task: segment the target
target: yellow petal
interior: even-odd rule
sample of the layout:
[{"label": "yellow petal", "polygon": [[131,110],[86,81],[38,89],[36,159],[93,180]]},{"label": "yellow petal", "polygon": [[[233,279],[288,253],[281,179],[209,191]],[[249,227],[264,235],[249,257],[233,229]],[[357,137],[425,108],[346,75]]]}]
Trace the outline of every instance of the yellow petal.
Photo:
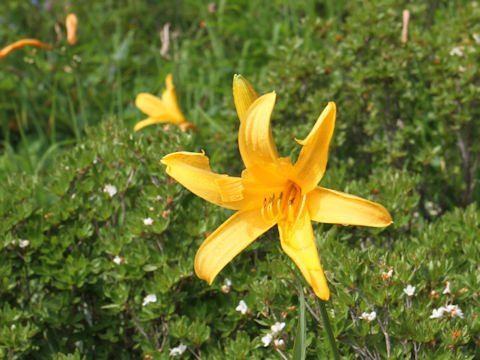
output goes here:
[{"label": "yellow petal", "polygon": [[278,223],[281,245],[283,250],[296,264],[307,282],[314,290],[316,295],[323,300],[328,300],[330,296],[328,285],[322,268],[320,262],[317,249],[314,238],[311,221],[305,208],[292,228],[291,223]]},{"label": "yellow petal", "polygon": [[303,146],[300,153],[297,161],[295,165],[296,173],[296,182],[301,186],[303,195],[314,189],[323,176],[327,164],[329,144],[334,130],[336,111],[335,103],[330,102],[323,111],[308,136],[303,140],[296,140]]},{"label": "yellow petal", "polygon": [[273,92],[262,96],[255,101],[250,107],[244,120],[240,125],[238,142],[241,155],[246,168],[257,178],[261,178],[264,174],[261,170],[265,167],[275,163],[278,157],[277,150],[272,135],[270,125],[270,118],[275,104],[276,94]]},{"label": "yellow petal", "polygon": [[175,120],[170,122],[180,123],[186,121],[186,120],[178,104],[177,97],[173,83],[172,76],[171,74],[168,74],[165,80],[166,85],[166,89],[163,93],[161,99],[164,105],[164,106]]},{"label": "yellow petal", "polygon": [[151,117],[158,117],[164,115],[169,110],[165,106],[161,99],[151,94],[147,93],[139,93],[136,98],[135,103],[138,109],[139,109],[146,114]]},{"label": "yellow petal", "polygon": [[203,154],[187,152],[180,152],[167,155],[160,161],[168,167],[165,172],[193,193],[198,196],[214,204],[236,210],[242,208],[243,194],[240,179],[218,174],[212,172],[209,163],[209,158]]},{"label": "yellow petal", "polygon": [[174,90],[173,78],[171,73],[169,73],[166,77],[165,79],[166,89],[169,90]]},{"label": "yellow petal", "polygon": [[376,227],[384,227],[390,225],[392,221],[390,214],[382,205],[349,194],[320,187],[318,187],[307,195],[307,205],[312,220],[323,223],[343,224]]},{"label": "yellow petal", "polygon": [[134,128],[134,131],[137,131],[143,128],[151,125],[161,123],[166,121],[159,121],[159,119],[157,118],[152,118],[150,117],[137,123]]},{"label": "yellow petal", "polygon": [[245,78],[240,75],[235,74],[233,82],[233,95],[236,109],[240,122],[243,121],[249,108],[258,97],[257,93],[253,87]]},{"label": "yellow petal", "polygon": [[219,272],[238,254],[249,245],[257,238],[269,229],[275,224],[274,220],[267,221],[261,217],[261,213],[259,209],[244,211],[240,211],[236,213],[226,221],[203,242],[196,255],[194,265],[197,276],[211,284]]}]

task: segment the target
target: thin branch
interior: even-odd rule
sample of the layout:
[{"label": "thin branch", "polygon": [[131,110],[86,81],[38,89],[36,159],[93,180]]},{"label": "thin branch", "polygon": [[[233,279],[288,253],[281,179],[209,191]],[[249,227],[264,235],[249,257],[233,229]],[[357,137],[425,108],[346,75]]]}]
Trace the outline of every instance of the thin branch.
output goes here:
[{"label": "thin branch", "polygon": [[192,355],[198,360],[202,360],[201,359],[191,348],[187,346],[187,348]]},{"label": "thin branch", "polygon": [[289,360],[287,356],[278,348],[276,348],[276,350],[284,360]]},{"label": "thin branch", "polygon": [[[384,323],[383,324],[381,320],[377,315],[377,320],[384,335],[386,344],[387,354],[387,358],[389,358],[391,354],[391,347],[389,335]],[[361,299],[364,301],[371,310],[371,311],[375,311],[375,309],[368,301],[363,295],[358,288],[356,290]],[[387,312],[387,319],[386,324],[388,327],[388,308],[384,310]]]},{"label": "thin branch", "polygon": [[149,343],[151,342],[149,337],[148,335],[143,328],[140,323],[133,308],[129,311],[131,313],[134,321],[135,326],[137,329],[144,337]]}]

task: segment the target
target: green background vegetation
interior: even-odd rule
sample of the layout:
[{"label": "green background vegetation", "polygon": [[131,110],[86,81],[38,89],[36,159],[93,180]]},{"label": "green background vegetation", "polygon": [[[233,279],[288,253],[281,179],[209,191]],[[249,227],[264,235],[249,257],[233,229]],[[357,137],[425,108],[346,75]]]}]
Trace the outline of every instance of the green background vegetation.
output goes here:
[{"label": "green background vegetation", "polygon": [[[167,177],[159,160],[168,152],[205,150],[215,171],[239,176],[242,166],[236,142],[238,124],[230,88],[234,72],[243,74],[261,94],[273,90],[279,95],[271,124],[280,154],[296,158],[299,148],[293,138],[304,138],[328,101],[335,101],[339,111],[323,186],[355,194],[383,204],[391,213],[395,223],[384,230],[316,224],[314,229],[319,252],[333,295],[328,307],[343,359],[405,359],[480,359],[480,290],[479,140],[480,45],[474,34],[480,34],[480,3],[463,1],[285,1],[217,1],[214,9],[204,1],[4,1],[0,3],[0,40],[5,45],[21,38],[34,37],[57,46],[51,51],[23,47],[0,61],[0,357],[11,359],[168,359],[170,350],[181,342],[189,346],[183,358],[220,359],[275,359],[281,357],[273,346],[264,348],[261,339],[276,321],[285,321],[283,355],[291,358],[298,313],[298,269],[281,250],[276,229],[265,234],[224,269],[211,287],[193,274],[193,257],[202,240],[231,214],[194,196]],[[145,117],[133,106],[137,92],[162,93],[164,77],[172,71],[181,109],[201,133],[182,132],[175,126],[154,126],[133,134],[133,125]],[[329,351],[314,294],[305,286],[307,309],[307,359],[324,359]],[[78,44],[72,48],[65,40],[64,18],[71,11],[79,17]],[[428,319],[433,310],[448,303],[460,305],[465,318]],[[160,31],[167,22],[171,24],[169,59],[160,56]],[[401,43],[402,9],[411,10],[408,42]],[[416,294],[409,302],[402,289],[408,284],[416,286]],[[242,298],[250,310],[245,316],[234,310]],[[368,323],[359,315],[376,310],[377,319]],[[141,306],[147,294],[156,294],[158,302]],[[108,183],[119,189],[113,197],[102,191]],[[233,282],[228,294],[221,290],[227,277]],[[452,294],[442,294],[447,280],[451,283]],[[381,276],[393,266],[394,273],[388,281]],[[31,245],[20,249],[18,239],[28,239]],[[113,262],[115,255],[126,259],[120,266]],[[154,220],[152,227],[142,224],[147,216]],[[456,47],[462,55],[449,54]]]}]

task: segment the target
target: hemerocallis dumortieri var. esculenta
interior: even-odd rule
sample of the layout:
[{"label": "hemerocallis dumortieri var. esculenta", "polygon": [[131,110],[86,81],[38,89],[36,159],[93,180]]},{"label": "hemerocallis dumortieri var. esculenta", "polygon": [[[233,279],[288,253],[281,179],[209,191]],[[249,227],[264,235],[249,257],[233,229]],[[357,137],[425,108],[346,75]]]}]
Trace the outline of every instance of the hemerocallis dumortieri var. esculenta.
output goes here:
[{"label": "hemerocallis dumortieri var. esculenta", "polygon": [[317,186],[326,169],[329,144],[334,130],[336,107],[332,101],[324,109],[310,133],[304,140],[296,140],[303,146],[296,162],[293,166],[289,158],[280,158],[271,134],[270,121],[276,98],[273,92],[259,97],[249,82],[237,74],[232,85],[236,108],[240,121],[238,141],[240,153],[246,168],[239,177],[213,173],[210,168],[208,158],[202,153],[179,152],[167,155],[162,160],[168,174],[196,195],[217,205],[237,211],[204,241],[195,257],[195,271],[198,276],[211,284],[218,273],[240,252],[266,231],[277,224],[279,231],[281,247],[296,264],[319,298],[327,301],[330,295],[325,276],[320,263],[312,229],[311,220],[324,223],[385,227],[392,222],[389,212],[381,205],[349,194]]},{"label": "hemerocallis dumortieri var. esculenta", "polygon": [[166,89],[163,93],[161,98],[148,93],[141,93],[137,95],[135,102],[137,108],[148,115],[147,119],[141,121],[134,126],[134,131],[137,131],[143,128],[154,124],[165,123],[172,123],[179,124],[180,128],[184,131],[189,128],[197,130],[194,124],[186,122],[186,120],[178,104],[177,97],[171,74],[168,74],[165,80],[166,85]]},{"label": "hemerocallis dumortieri var. esculenta", "polygon": [[54,47],[50,45],[42,42],[36,39],[32,39],[28,38],[26,39],[22,39],[15,42],[7,46],[0,50],[0,59],[6,56],[13,51],[20,48],[28,45],[29,46],[33,46],[35,47],[49,49],[50,51]]},{"label": "hemerocallis dumortieri var. esculenta", "polygon": [[67,41],[68,43],[73,46],[76,44],[77,40],[77,31],[78,19],[76,15],[77,14],[71,13],[66,16],[65,27],[66,25]]}]

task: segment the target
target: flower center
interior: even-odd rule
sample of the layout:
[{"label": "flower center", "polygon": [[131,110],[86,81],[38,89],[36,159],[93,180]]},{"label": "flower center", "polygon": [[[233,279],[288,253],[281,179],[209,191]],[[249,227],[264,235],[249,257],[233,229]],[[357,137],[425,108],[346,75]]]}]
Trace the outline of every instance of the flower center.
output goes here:
[{"label": "flower center", "polygon": [[306,196],[301,194],[301,188],[293,182],[289,182],[282,192],[278,193],[274,193],[270,196],[265,198],[261,212],[264,219],[268,221],[275,220],[275,222],[286,221],[293,225],[297,222],[300,215],[305,205]]}]

